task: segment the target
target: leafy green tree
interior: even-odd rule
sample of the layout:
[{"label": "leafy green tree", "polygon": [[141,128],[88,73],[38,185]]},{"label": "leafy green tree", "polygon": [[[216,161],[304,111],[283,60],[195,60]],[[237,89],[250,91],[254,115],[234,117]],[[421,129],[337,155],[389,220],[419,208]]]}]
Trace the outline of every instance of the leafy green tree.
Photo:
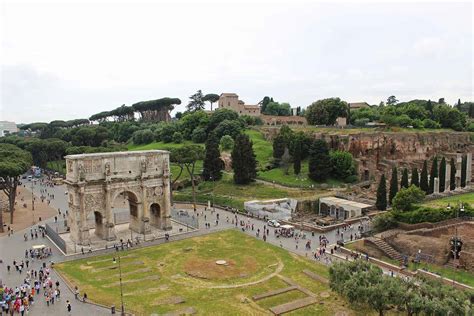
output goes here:
[{"label": "leafy green tree", "polygon": [[456,189],[456,175],[455,177],[456,171],[456,166],[454,158],[451,158],[450,163],[451,168],[450,175],[450,189],[451,191]]},{"label": "leafy green tree", "polygon": [[392,176],[390,181],[389,200],[389,204],[391,205],[393,199],[398,192],[399,188],[398,187],[398,172],[396,167],[393,167],[392,170]]},{"label": "leafy green tree", "polygon": [[355,172],[355,168],[353,158],[351,153],[344,151],[332,151],[330,154],[330,160],[332,167],[332,174],[334,174],[336,178],[340,179],[344,179],[354,174]]},{"label": "leafy green tree", "polygon": [[229,151],[233,149],[234,145],[234,141],[232,137],[228,135],[223,135],[220,140],[220,144],[222,151]]},{"label": "leafy green tree", "polygon": [[243,129],[243,127],[238,120],[231,121],[229,120],[224,120],[216,127],[214,131],[219,138],[225,135],[229,135],[234,139],[240,134]]},{"label": "leafy green tree", "polygon": [[416,185],[414,186],[420,187],[419,175],[418,170],[416,167],[413,167],[412,171],[411,184],[412,185]]},{"label": "leafy green tree", "polygon": [[443,157],[440,163],[439,170],[439,192],[444,192],[446,188],[445,189],[446,177],[446,161],[445,157]]},{"label": "leafy green tree", "polygon": [[408,211],[412,210],[413,205],[421,202],[425,198],[425,193],[419,188],[413,185],[408,188],[402,188],[396,195],[393,200],[392,206],[395,210],[404,211]]},{"label": "leafy green tree", "polygon": [[427,104],[426,102],[426,107],[425,107],[428,112],[432,113],[433,111],[433,106],[431,100],[428,100]]},{"label": "leafy green tree", "polygon": [[198,128],[202,128],[206,129],[209,121],[209,117],[207,113],[201,110],[190,112],[186,112],[180,120],[178,126],[179,131],[182,133],[185,139],[191,139],[193,131]]},{"label": "leafy green tree", "polygon": [[233,179],[236,184],[247,184],[255,179],[257,174],[256,169],[257,163],[255,154],[253,150],[253,146],[252,142],[246,134],[241,134],[236,137],[234,148],[231,155],[232,159],[232,167],[234,171],[234,175]]},{"label": "leafy green tree", "polygon": [[[10,224],[13,224],[14,213],[16,196],[17,196],[17,188],[20,182],[20,177],[32,166],[32,158],[30,153],[12,144],[0,144],[0,190],[2,190],[8,199],[8,207],[10,214]],[[0,232],[3,232],[3,226],[2,211],[0,207]]]},{"label": "leafy green tree", "polygon": [[206,129],[202,127],[198,127],[196,128],[195,128],[192,134],[192,136],[191,138],[194,143],[202,143],[206,141],[207,135]]},{"label": "leafy green tree", "polygon": [[[146,101],[141,101],[132,105],[132,108],[139,113],[142,121],[147,122],[155,122],[162,121],[167,122],[171,120],[170,112],[173,110],[175,105],[181,104],[181,100],[177,98],[164,97],[159,99]],[[89,120],[93,120],[92,116]],[[109,113],[106,114],[109,115]]]},{"label": "leafy green tree", "polygon": [[460,184],[463,189],[466,185],[467,173],[467,156],[463,156],[462,158],[461,167],[461,175]]},{"label": "leafy green tree", "polygon": [[149,129],[145,129],[143,130],[139,130],[133,133],[132,138],[133,143],[136,144],[148,144],[153,142],[155,138],[155,136],[153,132]]},{"label": "leafy green tree", "polygon": [[188,102],[187,109],[188,111],[193,112],[199,110],[204,110],[205,106],[205,104],[203,98],[204,98],[203,94],[201,90],[196,90],[198,91],[189,97],[190,101]]},{"label": "leafy green tree", "polygon": [[291,108],[290,104],[286,103],[271,102],[267,104],[265,108],[265,112],[261,112],[264,114],[268,115],[283,116],[287,116],[291,115]]},{"label": "leafy green tree", "polygon": [[346,102],[342,101],[338,98],[329,98],[327,99],[319,100],[311,104],[305,111],[305,115],[307,120],[309,124],[314,125],[331,125],[335,124],[337,117],[347,117],[348,111],[347,112],[348,107]]},{"label": "leafy green tree", "polygon": [[195,170],[196,162],[204,158],[204,150],[201,146],[192,144],[193,145],[185,145],[171,150],[170,161],[180,166],[181,169],[186,169],[190,177],[192,185],[193,208],[195,212],[196,210],[195,178]]},{"label": "leafy green tree", "polygon": [[313,180],[318,181],[323,181],[327,179],[331,171],[331,165],[329,153],[329,149],[327,144],[323,139],[318,139],[313,142],[310,148],[309,153],[309,172],[308,176]]},{"label": "leafy green tree", "polygon": [[261,105],[261,113],[266,113],[266,109],[267,105],[271,102],[275,102],[273,100],[273,98],[267,96],[266,95],[260,103]]},{"label": "leafy green tree", "polygon": [[408,188],[409,186],[409,182],[408,169],[406,168],[404,168],[402,175],[400,186],[400,188]]},{"label": "leafy green tree", "polygon": [[178,131],[174,133],[172,138],[174,143],[179,144],[183,142],[183,136],[181,132]]},{"label": "leafy green tree", "polygon": [[427,161],[425,160],[423,164],[423,165],[420,178],[420,189],[424,191],[427,194],[429,194],[429,185],[428,176],[427,165]]},{"label": "leafy green tree", "polygon": [[174,133],[178,131],[177,126],[176,124],[172,123],[167,123],[163,125],[159,133],[158,138],[165,143],[169,143],[173,141],[173,137]]},{"label": "leafy green tree", "polygon": [[273,158],[277,159],[281,159],[282,155],[283,156],[286,146],[287,146],[284,136],[279,134],[279,135],[276,136],[273,141]]},{"label": "leafy green tree", "polygon": [[239,120],[238,119],[238,113],[232,110],[228,109],[216,109],[212,114],[209,119],[208,126],[207,124],[207,129],[208,133],[212,132],[220,123],[226,120],[233,121]]},{"label": "leafy green tree", "polygon": [[382,174],[377,190],[376,201],[376,208],[379,210],[386,210],[387,206],[387,198],[386,181],[385,174]]},{"label": "leafy green tree", "polygon": [[393,95],[389,97],[388,98],[386,103],[388,106],[395,105],[399,102],[398,101],[394,95]]},{"label": "leafy green tree", "polygon": [[215,94],[207,94],[201,99],[205,102],[209,102],[211,106],[211,111],[213,111],[213,103],[217,102],[219,99],[220,98],[219,95]]},{"label": "leafy green tree", "polygon": [[211,133],[208,138],[205,145],[205,156],[203,164],[203,176],[206,181],[212,180],[213,181],[220,180],[222,177],[223,163],[220,157],[219,144],[219,140],[215,133]]},{"label": "leafy green tree", "polygon": [[438,177],[438,167],[437,158],[436,156],[433,160],[430,172],[429,187],[429,194],[432,194],[434,191],[434,179]]}]

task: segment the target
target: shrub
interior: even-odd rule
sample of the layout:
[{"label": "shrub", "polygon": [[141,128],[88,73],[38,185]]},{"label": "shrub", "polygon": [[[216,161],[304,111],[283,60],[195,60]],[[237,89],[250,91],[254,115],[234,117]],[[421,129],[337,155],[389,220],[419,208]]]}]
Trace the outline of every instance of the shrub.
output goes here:
[{"label": "shrub", "polygon": [[394,216],[392,212],[389,212],[375,217],[373,223],[373,227],[374,231],[379,232],[394,228],[396,228],[398,225],[397,221]]},{"label": "shrub", "polygon": [[410,187],[406,188],[402,188],[395,196],[392,201],[392,205],[395,210],[402,211],[408,211],[412,210],[414,204],[421,202],[425,196],[425,192],[415,185],[411,185]]},{"label": "shrub", "polygon": [[424,118],[423,123],[424,128],[433,129],[437,129],[441,128],[440,124],[437,122],[430,119],[425,119]]},{"label": "shrub", "polygon": [[193,142],[196,143],[204,143],[206,140],[207,136],[206,129],[202,127],[198,127],[192,132],[192,136],[191,137]]},{"label": "shrub", "polygon": [[467,131],[472,132],[474,132],[474,122],[472,122],[468,125],[467,130]]},{"label": "shrub", "polygon": [[172,137],[173,142],[178,144],[181,143],[182,143],[183,139],[183,135],[179,132],[175,132]]},{"label": "shrub", "polygon": [[354,125],[359,127],[363,127],[366,126],[367,123],[371,121],[370,120],[369,118],[361,118],[359,119],[355,119],[354,121]]},{"label": "shrub", "polygon": [[344,177],[344,182],[347,183],[354,183],[358,181],[359,179],[357,175],[350,175],[345,178]]},{"label": "shrub", "polygon": [[220,142],[221,150],[224,151],[228,151],[232,150],[234,145],[234,141],[232,137],[228,135],[225,135],[221,137]]},{"label": "shrub", "polygon": [[155,137],[154,133],[149,129],[144,129],[146,130],[139,130],[134,132],[132,136],[132,140],[134,144],[146,144],[150,143],[154,141]]}]

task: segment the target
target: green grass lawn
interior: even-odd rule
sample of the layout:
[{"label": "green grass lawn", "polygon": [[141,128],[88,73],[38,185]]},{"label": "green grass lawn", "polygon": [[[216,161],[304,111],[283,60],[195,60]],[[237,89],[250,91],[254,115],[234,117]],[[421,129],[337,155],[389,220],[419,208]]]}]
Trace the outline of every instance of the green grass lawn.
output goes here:
[{"label": "green grass lawn", "polygon": [[[138,315],[161,314],[193,307],[199,315],[253,315],[270,314],[268,308],[305,296],[296,290],[254,303],[251,296],[289,286],[275,275],[281,267],[280,275],[290,278],[302,286],[317,294],[324,292],[330,297],[321,299],[325,304],[315,304],[291,313],[293,315],[333,315],[340,311],[352,315],[356,314],[347,307],[348,303],[329,290],[328,286],[307,277],[301,272],[306,269],[327,278],[329,273],[326,267],[244,234],[236,230],[229,230],[221,232],[151,247],[121,252],[121,260],[125,309]],[[82,295],[85,290],[90,300],[109,306],[120,306],[119,270],[112,259],[116,254],[112,254],[55,264],[57,271],[73,286],[78,286]],[[228,266],[217,266],[215,260],[227,260]],[[246,283],[259,281],[259,284],[250,285]],[[241,286],[229,289],[229,285]],[[212,288],[217,286],[225,286],[226,288]],[[366,311],[357,311],[357,315]]]},{"label": "green grass lawn", "polygon": [[273,155],[273,147],[272,143],[266,140],[261,132],[254,130],[245,130],[245,134],[249,135],[250,139],[252,140],[254,152],[255,152],[256,158],[259,164],[258,168],[262,168],[266,165],[271,162]]},{"label": "green grass lawn", "polygon": [[[281,184],[286,186],[306,188],[313,186],[318,187],[321,183],[314,181],[308,177],[308,160],[304,160],[301,165],[301,171],[299,175],[295,175],[293,169],[292,164],[288,169],[288,175],[286,175],[283,168],[278,168],[272,169],[268,171],[260,171],[257,178],[271,182],[275,181],[275,183]],[[342,186],[340,185],[344,183],[342,181],[330,178],[324,182],[329,186],[334,187]]]},{"label": "green grass lawn", "polygon": [[[287,198],[287,197],[299,199],[315,199],[319,196],[327,195],[330,192],[322,190],[305,190],[293,188],[279,188],[266,184],[254,182],[247,185],[237,185],[233,183],[232,174],[224,174],[220,181],[210,182],[203,182],[198,185],[196,193],[198,202],[206,203],[212,200],[213,185],[214,187],[214,200],[216,204],[221,205],[229,206],[242,209],[245,201],[257,199],[268,199]],[[173,192],[175,201],[191,201],[192,199],[190,186],[183,190]]]},{"label": "green grass lawn", "polygon": [[452,206],[458,205],[459,202],[461,202],[469,204],[474,207],[474,192],[470,193],[462,194],[433,200],[423,203],[423,205],[436,208],[443,207],[447,207],[448,203]]}]

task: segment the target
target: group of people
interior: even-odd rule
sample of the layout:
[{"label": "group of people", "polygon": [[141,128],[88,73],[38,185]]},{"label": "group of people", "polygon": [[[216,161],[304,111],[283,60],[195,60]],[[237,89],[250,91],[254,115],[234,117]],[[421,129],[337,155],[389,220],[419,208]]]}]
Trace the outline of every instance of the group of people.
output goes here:
[{"label": "group of people", "polygon": [[[34,304],[44,299],[46,306],[48,307],[60,301],[61,295],[60,285],[59,281],[53,282],[53,281],[50,275],[50,269],[44,264],[40,269],[28,269],[21,285],[14,287],[10,287],[0,284],[0,304],[1,310],[0,315],[15,315],[16,312],[22,316],[28,313]],[[70,302],[66,300],[66,309],[69,314],[73,310]],[[21,267],[23,264],[23,259],[19,265],[14,259],[13,265],[21,272]]]}]

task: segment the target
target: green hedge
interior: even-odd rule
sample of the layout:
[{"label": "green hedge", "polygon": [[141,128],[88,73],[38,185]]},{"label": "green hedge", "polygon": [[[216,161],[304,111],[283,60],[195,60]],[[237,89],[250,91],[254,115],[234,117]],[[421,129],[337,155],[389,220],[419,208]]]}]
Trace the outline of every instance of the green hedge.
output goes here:
[{"label": "green hedge", "polygon": [[[394,217],[397,221],[410,224],[413,224],[425,222],[438,222],[449,219],[457,217],[457,208],[452,208],[448,210],[444,208],[432,208],[420,207],[412,211],[406,212],[393,212]],[[474,209],[466,204],[464,212],[459,212],[459,216],[464,217],[474,217]]]}]

